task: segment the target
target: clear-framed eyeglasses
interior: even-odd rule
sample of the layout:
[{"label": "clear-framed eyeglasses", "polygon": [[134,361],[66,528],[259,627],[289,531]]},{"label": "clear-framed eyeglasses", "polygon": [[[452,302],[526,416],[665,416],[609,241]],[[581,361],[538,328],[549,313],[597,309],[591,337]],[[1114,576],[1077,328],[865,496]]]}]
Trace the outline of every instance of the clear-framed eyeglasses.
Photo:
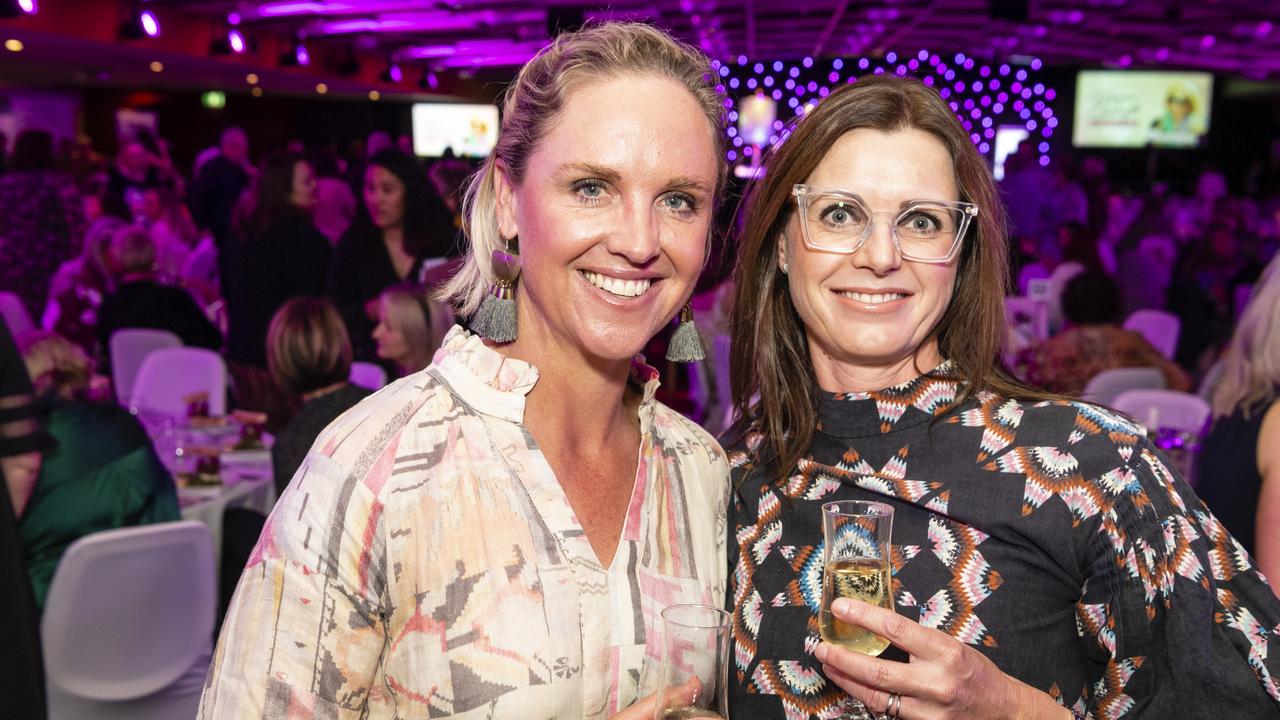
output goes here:
[{"label": "clear-framed eyeglasses", "polygon": [[858,195],[842,190],[812,187],[804,184],[796,184],[791,192],[796,198],[804,244],[811,250],[842,254],[852,254],[858,251],[871,235],[878,219],[887,220],[895,247],[903,259],[923,263],[948,263],[957,255],[972,219],[978,215],[979,206],[968,202],[921,200],[912,201],[895,212],[872,212]]}]

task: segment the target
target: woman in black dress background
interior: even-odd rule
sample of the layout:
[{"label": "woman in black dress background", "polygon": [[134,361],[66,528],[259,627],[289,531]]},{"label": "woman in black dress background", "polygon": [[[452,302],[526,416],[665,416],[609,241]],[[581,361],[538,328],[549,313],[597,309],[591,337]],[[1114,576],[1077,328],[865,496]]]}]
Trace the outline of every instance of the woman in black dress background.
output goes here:
[{"label": "woman in black dress background", "polygon": [[356,360],[376,361],[375,347],[371,334],[377,322],[378,297],[383,290],[406,280],[418,280],[425,261],[457,255],[456,233],[447,210],[429,187],[425,172],[413,157],[394,150],[383,150],[374,155],[365,171],[361,206],[353,223],[338,242],[329,274],[327,291],[346,323]]}]

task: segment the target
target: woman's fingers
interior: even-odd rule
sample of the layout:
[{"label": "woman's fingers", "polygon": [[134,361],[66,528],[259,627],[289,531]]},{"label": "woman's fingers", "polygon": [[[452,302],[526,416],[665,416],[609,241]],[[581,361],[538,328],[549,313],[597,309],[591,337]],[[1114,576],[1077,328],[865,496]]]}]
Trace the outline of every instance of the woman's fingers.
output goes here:
[{"label": "woman's fingers", "polygon": [[[879,714],[883,714],[888,705],[890,692],[874,688],[859,682],[834,666],[823,664],[824,675],[851,696],[860,701],[869,708]],[[899,693],[903,705],[907,704],[909,696]],[[900,710],[899,717],[908,719],[909,715]]]},{"label": "woman's fingers", "polygon": [[896,692],[904,696],[930,696],[945,680],[936,676],[929,666],[917,663],[911,664],[881,659],[852,651],[827,643],[821,643],[815,652],[820,661],[838,671],[844,677],[863,686],[887,692]]},{"label": "woman's fingers", "polygon": [[956,644],[955,640],[941,631],[924,627],[891,610],[848,598],[839,598],[832,605],[832,613],[843,621],[855,624],[888,639],[892,644],[904,650],[914,657],[930,661],[947,659],[948,653],[954,654],[951,646]]},{"label": "woman's fingers", "polygon": [[660,698],[657,693],[647,696],[614,716],[609,720],[653,720],[657,708],[676,707],[685,707],[692,704],[696,699],[701,690],[701,684],[697,677],[692,677],[682,685],[667,689]]}]

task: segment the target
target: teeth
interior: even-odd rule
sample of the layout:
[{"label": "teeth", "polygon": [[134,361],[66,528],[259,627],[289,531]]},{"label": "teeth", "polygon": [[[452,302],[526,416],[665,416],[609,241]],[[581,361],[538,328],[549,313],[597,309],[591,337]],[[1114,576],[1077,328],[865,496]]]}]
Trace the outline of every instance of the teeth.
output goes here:
[{"label": "teeth", "polygon": [[904,298],[907,297],[902,293],[879,293],[875,294],[856,292],[841,292],[840,295],[861,302],[869,304],[880,304]]},{"label": "teeth", "polygon": [[592,284],[612,294],[623,297],[634,297],[645,293],[651,285],[651,281],[647,279],[639,280],[624,280],[589,271],[582,271],[582,275]]}]

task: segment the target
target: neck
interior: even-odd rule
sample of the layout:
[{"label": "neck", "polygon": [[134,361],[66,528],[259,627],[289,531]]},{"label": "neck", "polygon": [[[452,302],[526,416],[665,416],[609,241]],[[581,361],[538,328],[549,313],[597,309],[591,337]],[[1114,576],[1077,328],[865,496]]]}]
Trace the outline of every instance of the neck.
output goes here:
[{"label": "neck", "polygon": [[384,243],[391,247],[403,249],[404,231],[403,225],[386,227],[382,229],[382,235]]},{"label": "neck", "polygon": [[874,392],[910,381],[938,366],[942,361],[935,341],[928,342],[914,353],[905,357],[886,362],[868,362],[862,363],[845,361],[833,357],[811,341],[810,352],[818,385],[823,391],[835,393],[862,392]]},{"label": "neck", "polygon": [[563,439],[571,446],[588,452],[616,441],[618,431],[637,421],[640,396],[628,387],[631,360],[608,360],[590,356],[571,343],[558,339],[526,312],[520,312],[520,336],[515,342],[497,348],[504,355],[530,363],[539,371],[539,380],[526,399],[525,424],[547,438]]},{"label": "neck", "polygon": [[334,384],[305,393],[301,396],[303,401],[308,401],[331,393],[341,389],[347,385],[347,381],[343,380]]}]

